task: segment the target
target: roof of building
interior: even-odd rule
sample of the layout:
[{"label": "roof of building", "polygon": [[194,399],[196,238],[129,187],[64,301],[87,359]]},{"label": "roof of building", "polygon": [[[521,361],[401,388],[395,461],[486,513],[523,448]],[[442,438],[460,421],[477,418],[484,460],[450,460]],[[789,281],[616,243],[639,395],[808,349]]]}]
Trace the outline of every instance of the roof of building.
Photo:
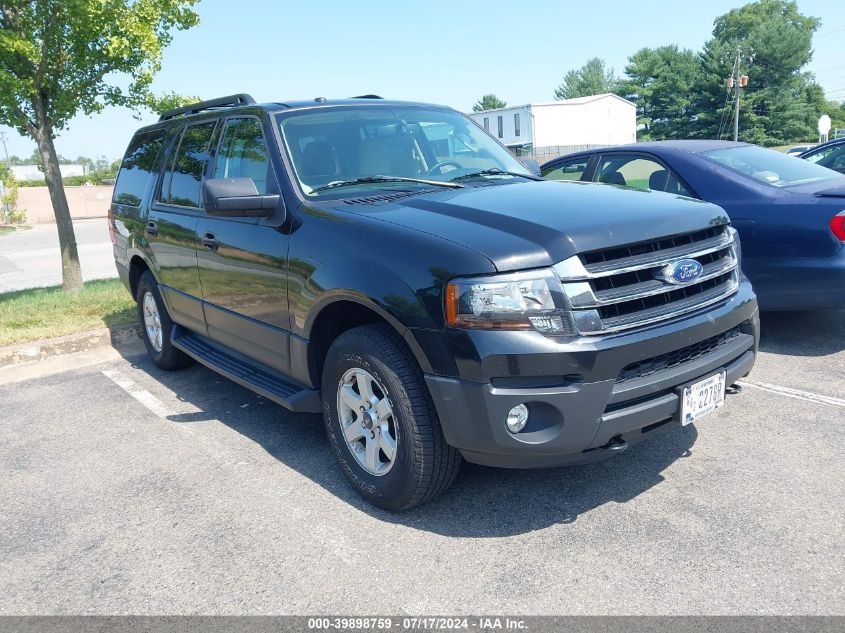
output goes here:
[{"label": "roof of building", "polygon": [[507,106],[503,108],[493,109],[469,113],[475,115],[507,110],[518,109],[522,109],[539,106],[574,106],[581,105],[602,99],[611,98],[621,101],[635,108],[636,104],[618,95],[611,93],[602,93],[600,94],[548,102],[534,102],[526,104]]}]

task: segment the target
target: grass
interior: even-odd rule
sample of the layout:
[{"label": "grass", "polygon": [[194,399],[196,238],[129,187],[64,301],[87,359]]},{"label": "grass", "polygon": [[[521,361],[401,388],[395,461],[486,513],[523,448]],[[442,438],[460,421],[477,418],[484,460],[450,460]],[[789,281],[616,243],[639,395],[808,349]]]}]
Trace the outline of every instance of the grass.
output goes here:
[{"label": "grass", "polygon": [[0,345],[5,345],[53,337],[100,328],[137,322],[136,306],[129,293],[118,279],[87,282],[80,292],[73,294],[65,293],[58,287],[32,289],[0,294]]},{"label": "grass", "polygon": [[785,145],[777,146],[769,148],[783,153],[784,152],[793,147],[800,145],[813,145],[817,143],[817,141],[800,141],[792,143]]}]

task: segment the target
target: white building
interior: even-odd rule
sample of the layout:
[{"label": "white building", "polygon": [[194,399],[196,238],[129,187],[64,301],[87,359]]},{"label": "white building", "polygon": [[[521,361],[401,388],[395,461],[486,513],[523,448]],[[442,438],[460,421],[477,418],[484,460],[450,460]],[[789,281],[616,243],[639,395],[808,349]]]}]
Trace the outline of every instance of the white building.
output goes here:
[{"label": "white building", "polygon": [[[16,180],[20,181],[25,180],[45,180],[44,173],[39,169],[38,165],[31,164],[29,165],[15,165],[9,166]],[[61,164],[59,166],[62,177],[65,178],[71,176],[85,176],[85,166],[78,164]]]},{"label": "white building", "polygon": [[574,148],[632,143],[636,141],[636,104],[614,94],[600,94],[546,103],[535,103],[486,111],[469,113],[470,117],[510,148],[523,150],[527,154],[559,153],[560,148]]}]

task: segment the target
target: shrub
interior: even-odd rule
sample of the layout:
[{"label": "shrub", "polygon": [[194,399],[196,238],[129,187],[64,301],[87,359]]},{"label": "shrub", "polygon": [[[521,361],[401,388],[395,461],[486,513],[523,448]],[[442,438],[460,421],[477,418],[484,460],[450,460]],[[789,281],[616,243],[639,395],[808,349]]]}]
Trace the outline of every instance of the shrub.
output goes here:
[{"label": "shrub", "polygon": [[26,218],[26,214],[25,209],[18,209],[17,205],[18,197],[18,184],[14,177],[13,172],[4,165],[0,163],[0,180],[3,186],[3,205],[0,209],[0,219],[8,223],[13,224],[23,223]]}]

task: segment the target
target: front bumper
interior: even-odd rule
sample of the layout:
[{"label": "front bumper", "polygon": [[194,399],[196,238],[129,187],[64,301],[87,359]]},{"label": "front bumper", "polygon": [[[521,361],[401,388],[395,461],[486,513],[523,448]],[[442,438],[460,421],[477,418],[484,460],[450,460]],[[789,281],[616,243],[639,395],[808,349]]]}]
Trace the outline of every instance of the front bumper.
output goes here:
[{"label": "front bumper", "polygon": [[[695,315],[641,331],[598,338],[583,337],[560,342],[533,332],[508,333],[459,331],[450,333],[462,376],[457,378],[426,374],[426,380],[436,405],[447,442],[460,450],[468,461],[486,465],[515,468],[546,467],[602,459],[679,423],[679,387],[725,368],[728,386],[749,373],[755,361],[759,339],[759,319],[756,300],[748,282],[743,282],[738,292],[724,302]],[[518,434],[508,432],[504,423],[508,410],[523,402],[530,411],[528,426]],[[494,344],[497,334],[500,338],[498,350]]]}]

